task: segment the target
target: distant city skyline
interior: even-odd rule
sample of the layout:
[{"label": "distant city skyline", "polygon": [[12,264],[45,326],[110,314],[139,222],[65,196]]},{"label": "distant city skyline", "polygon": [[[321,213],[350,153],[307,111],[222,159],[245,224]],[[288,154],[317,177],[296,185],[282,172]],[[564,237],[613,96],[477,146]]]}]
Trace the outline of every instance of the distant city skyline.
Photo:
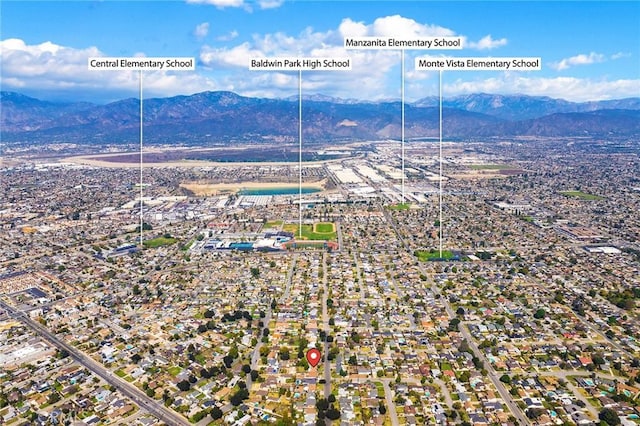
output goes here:
[{"label": "distant city skyline", "polygon": [[45,100],[86,101],[104,103],[138,95],[138,74],[134,72],[87,71],[88,56],[187,56],[197,58],[196,71],[179,73],[144,72],[144,97],[161,97],[209,91],[226,90],[253,97],[285,97],[297,94],[298,72],[249,71],[250,58],[284,56],[352,57],[352,71],[336,73],[303,72],[303,93],[367,100],[399,99],[400,95],[400,51],[344,50],[344,36],[462,36],[466,42],[463,50],[405,52],[406,101],[438,95],[438,73],[413,70],[415,56],[529,56],[542,58],[541,72],[444,72],[443,93],[445,97],[473,93],[520,94],[558,98],[576,102],[640,96],[640,2],[421,2],[351,1],[339,2],[262,0],[249,2],[241,0],[193,0],[185,2],[172,1],[36,2],[4,1],[1,5],[0,59],[2,90],[16,91]]}]

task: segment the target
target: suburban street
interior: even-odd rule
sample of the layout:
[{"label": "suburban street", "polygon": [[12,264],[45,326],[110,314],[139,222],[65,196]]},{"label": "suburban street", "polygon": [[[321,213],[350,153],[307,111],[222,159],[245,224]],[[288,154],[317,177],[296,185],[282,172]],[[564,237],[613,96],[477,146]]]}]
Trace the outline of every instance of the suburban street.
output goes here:
[{"label": "suburban street", "polygon": [[[532,423],[524,414],[514,401],[512,397],[506,389],[491,364],[479,349],[468,329],[462,322],[458,327],[464,338],[467,341],[475,356],[479,358],[483,363],[490,379],[498,391],[504,402],[521,425],[528,425]],[[395,222],[387,210],[385,208],[384,213],[385,217],[404,247],[408,249],[407,245],[399,231]],[[456,314],[452,308],[450,303],[445,296],[441,297],[450,319],[455,318]],[[440,290],[434,282],[431,287],[434,294],[442,296]]]},{"label": "suburban street", "polygon": [[44,339],[59,349],[67,351],[77,362],[101,378],[106,382],[114,387],[142,408],[155,416],[162,421],[169,425],[189,425],[188,420],[167,408],[161,403],[149,397],[133,385],[118,377],[88,356],[85,355],[74,347],[64,342],[59,339],[45,328],[30,318],[24,313],[15,309],[0,299],[0,307],[8,312],[11,317],[23,323]]}]

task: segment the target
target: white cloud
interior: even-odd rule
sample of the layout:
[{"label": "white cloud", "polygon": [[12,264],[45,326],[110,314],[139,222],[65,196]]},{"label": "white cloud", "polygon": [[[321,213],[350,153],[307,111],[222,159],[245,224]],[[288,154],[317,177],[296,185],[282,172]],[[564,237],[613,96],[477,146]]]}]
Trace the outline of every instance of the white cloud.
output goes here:
[{"label": "white cloud", "polygon": [[219,8],[234,7],[240,7],[244,6],[244,0],[187,0],[187,3],[196,4],[206,4],[215,6]]},{"label": "white cloud", "polygon": [[[147,72],[144,77],[145,96],[169,96],[209,90],[232,90],[246,96],[269,97],[289,96],[297,92],[297,72],[249,71],[250,59],[281,56],[351,57],[353,70],[342,72],[303,72],[303,89],[304,93],[320,93],[337,97],[376,100],[400,97],[400,52],[391,50],[344,50],[343,45],[344,36],[389,36],[393,28],[402,28],[402,36],[456,36],[455,30],[422,23],[395,14],[367,22],[344,18],[336,28],[320,31],[309,27],[296,34],[281,32],[253,35],[250,39],[201,46],[195,73]],[[95,47],[76,49],[49,42],[29,46],[17,38],[1,41],[2,87],[7,90],[30,91],[55,91],[87,100],[87,92],[114,99],[137,95],[137,73],[87,71],[86,59],[90,56],[106,56]],[[468,93],[486,92],[491,93],[541,95],[580,101],[628,97],[640,92],[640,79],[617,80],[564,77],[560,78],[546,78],[534,73],[480,73],[446,74],[444,96]],[[405,56],[406,88],[407,100],[438,94],[438,73],[414,71],[413,58],[425,54],[420,51],[406,51]],[[568,67],[628,56],[622,52],[607,57],[594,52],[565,59],[557,63],[555,67]],[[490,35],[470,44],[477,49],[488,49],[506,44],[506,39],[495,40]],[[233,31],[218,37],[219,42],[238,38],[238,33]],[[459,81],[450,79],[460,76]]]},{"label": "white cloud", "polygon": [[344,18],[338,28],[338,31],[342,37],[360,37],[367,36],[369,32],[367,25],[362,22],[356,22],[348,18]]},{"label": "white cloud", "polygon": [[627,58],[632,56],[631,53],[625,52],[618,52],[610,56],[611,61],[612,60],[615,60],[623,58]]},{"label": "white cloud", "polygon": [[456,34],[449,29],[435,25],[427,25],[419,23],[412,19],[403,17],[399,15],[394,15],[385,17],[377,18],[372,25],[368,27],[370,35],[377,36],[394,36],[398,37],[429,36],[452,36]]},{"label": "white cloud", "polygon": [[202,40],[203,39],[207,36],[209,32],[210,25],[207,21],[197,25],[195,29],[194,30],[194,35],[198,40]]},{"label": "white cloud", "polygon": [[277,8],[281,6],[284,2],[284,0],[258,0],[258,5],[259,5],[261,9],[268,9]]},{"label": "white cloud", "polygon": [[[270,96],[290,95],[297,85],[289,79],[281,77],[291,75],[285,73],[248,71],[250,59],[279,56],[348,57],[352,58],[352,70],[347,72],[320,72],[304,73],[302,90],[326,93],[339,97],[368,99],[395,98],[400,97],[399,51],[375,50],[344,50],[343,39],[347,36],[448,36],[456,34],[453,30],[435,25],[428,25],[397,15],[377,18],[369,24],[347,18],[343,19],[338,28],[326,31],[316,31],[310,27],[295,35],[279,32],[254,36],[252,41],[239,44],[235,46],[203,46],[200,53],[200,61],[211,70],[236,68],[234,88],[248,94],[254,93],[260,96]],[[407,54],[406,62],[407,70],[411,69],[412,58]],[[389,73],[393,70],[398,70],[397,78],[393,77],[389,83]],[[398,28],[403,29],[398,34]]]},{"label": "white cloud", "polygon": [[[434,25],[424,24],[399,15],[379,17],[370,23],[344,18],[335,30],[319,31],[308,28],[296,35],[279,32],[253,36],[253,40],[233,46],[218,47],[204,46],[200,54],[201,62],[212,69],[236,68],[234,75],[223,79],[221,83],[233,87],[244,94],[255,96],[288,96],[295,92],[297,77],[294,73],[248,71],[249,59],[254,58],[285,56],[350,57],[352,61],[352,70],[348,72],[304,72],[303,77],[303,90],[341,97],[374,100],[400,97],[399,52],[382,50],[345,50],[342,46],[344,37],[373,36],[448,36],[457,35],[454,30]],[[474,75],[464,75],[468,79],[449,83],[445,90],[447,96],[465,93],[487,92],[492,93],[520,93],[558,97],[576,101],[606,99],[625,97],[638,92],[638,80],[622,80],[614,81],[568,78],[563,79],[533,78],[516,73],[503,73],[496,77],[479,80],[467,80]],[[430,94],[437,94],[437,73],[413,71],[413,57],[422,52],[406,52],[406,97],[420,98]],[[509,41],[505,38],[494,39],[490,34],[466,46],[477,49],[491,49],[506,45]],[[594,53],[565,60],[567,66],[604,60],[602,55]]]},{"label": "white cloud", "polygon": [[[79,49],[58,45],[52,42],[30,45],[19,39],[0,40],[0,62],[2,66],[2,77],[0,81],[4,90],[28,91],[32,93],[41,93],[98,102],[134,96],[138,95],[138,71],[88,71],[87,62],[89,57],[108,56],[95,47]],[[170,96],[207,90],[227,90],[211,79],[191,72],[158,72],[144,72],[144,87],[145,97],[156,96]]]},{"label": "white cloud", "polygon": [[549,66],[558,71],[567,69],[573,66],[580,65],[584,65],[602,62],[605,60],[605,56],[598,53],[592,52],[588,54],[581,54],[571,57],[563,59],[558,62],[551,63]]},{"label": "white cloud", "polygon": [[[187,3],[194,4],[206,4],[214,6],[220,9],[223,9],[228,7],[237,8],[241,7],[248,11],[252,10],[251,4],[252,6],[253,1],[237,0],[186,0]],[[272,9],[277,8],[284,4],[285,0],[255,0],[255,4],[257,4],[260,9]]]},{"label": "white cloud", "polygon": [[87,70],[86,58],[90,56],[100,56],[98,48],[92,47],[85,49],[73,49],[47,42],[35,45],[27,45],[22,39],[8,39],[0,42],[0,56],[2,64],[2,78],[45,78],[60,79],[62,84],[66,81],[73,82],[79,77],[74,75],[81,63]]},{"label": "white cloud", "polygon": [[381,36],[410,37],[449,36],[456,35],[453,30],[435,25],[422,24],[410,18],[403,17],[399,15],[393,15],[384,17],[377,18],[373,23],[368,25],[363,22],[356,22],[348,18],[344,18],[338,28],[339,35],[343,37]]},{"label": "white cloud", "polygon": [[213,68],[243,67],[248,68],[250,59],[253,58],[258,58],[266,56],[262,51],[251,47],[250,43],[246,42],[231,48],[224,47],[220,48],[215,48],[208,46],[204,46],[201,50],[200,55],[200,59],[204,64]]},{"label": "white cloud", "polygon": [[239,35],[239,33],[235,30],[233,30],[228,33],[217,37],[216,40],[219,41],[230,41],[238,37]]},{"label": "white cloud", "polygon": [[354,51],[346,52],[343,47],[322,42],[331,38],[334,34],[316,33],[305,29],[305,38],[292,37],[282,33],[271,34],[255,38],[253,43],[245,42],[232,47],[217,47],[205,46],[201,49],[200,61],[212,70],[233,69],[233,74],[223,81],[228,85],[232,85],[243,94],[262,97],[291,95],[297,87],[297,73],[292,73],[248,70],[252,58],[283,56],[332,57],[336,58],[351,57],[353,66],[352,71],[336,72],[305,72],[303,79],[303,91],[330,93],[334,96],[353,97],[354,86],[358,88],[358,97],[373,99],[385,96],[386,76],[390,69],[398,64],[400,56],[399,52],[389,51]]},{"label": "white cloud", "polygon": [[509,41],[505,38],[494,40],[491,35],[488,35],[476,42],[469,42],[467,47],[476,49],[481,50],[493,49],[498,47],[505,46]]}]

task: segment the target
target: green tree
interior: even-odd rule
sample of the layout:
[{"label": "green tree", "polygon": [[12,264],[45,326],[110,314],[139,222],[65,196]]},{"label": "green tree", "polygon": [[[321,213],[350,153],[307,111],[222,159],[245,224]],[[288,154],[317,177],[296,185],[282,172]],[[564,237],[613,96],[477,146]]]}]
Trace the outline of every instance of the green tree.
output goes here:
[{"label": "green tree", "polygon": [[196,423],[203,419],[205,416],[206,418],[207,412],[204,410],[203,410],[196,413],[191,417],[190,421],[193,421],[191,422]]},{"label": "green tree", "polygon": [[458,326],[460,323],[460,319],[456,318],[454,318],[450,320],[448,328],[448,331],[458,331]]},{"label": "green tree", "polygon": [[509,375],[505,374],[501,376],[499,380],[504,383],[509,384],[511,383],[511,377]]},{"label": "green tree", "polygon": [[338,420],[341,416],[340,411],[336,409],[332,404],[326,412],[326,417],[330,420]]},{"label": "green tree", "polygon": [[325,411],[329,408],[329,404],[327,400],[328,399],[322,398],[318,400],[317,399],[316,406],[317,410],[320,411]]},{"label": "green tree", "polygon": [[230,399],[230,401],[233,406],[237,406],[239,405],[245,400],[249,397],[249,393],[247,389],[246,388],[242,388],[237,391]]},{"label": "green tree", "polygon": [[460,344],[458,348],[459,351],[462,352],[473,353],[466,339],[463,339]]},{"label": "green tree", "polygon": [[468,382],[470,378],[470,372],[468,371],[464,371],[459,374],[459,381],[465,383],[463,382]]},{"label": "green tree", "polygon": [[536,419],[546,413],[546,410],[541,408],[529,408],[526,412],[526,416],[530,419]]},{"label": "green tree", "polygon": [[221,409],[219,407],[215,406],[214,406],[211,411],[211,416],[213,420],[217,420],[223,417],[223,413]]},{"label": "green tree", "polygon": [[619,417],[617,413],[613,410],[609,408],[605,408],[600,411],[599,415],[599,419],[607,424],[607,425],[612,426],[621,424],[620,418]]},{"label": "green tree", "polygon": [[284,361],[286,361],[290,359],[290,352],[288,348],[286,347],[282,347],[279,352],[279,358]]},{"label": "green tree", "polygon": [[54,392],[49,395],[48,400],[47,399],[48,404],[54,404],[59,401],[60,401],[61,398],[59,393],[58,392]]},{"label": "green tree", "polygon": [[239,352],[237,346],[232,346],[228,354],[230,356],[234,359],[237,359],[239,356]]}]

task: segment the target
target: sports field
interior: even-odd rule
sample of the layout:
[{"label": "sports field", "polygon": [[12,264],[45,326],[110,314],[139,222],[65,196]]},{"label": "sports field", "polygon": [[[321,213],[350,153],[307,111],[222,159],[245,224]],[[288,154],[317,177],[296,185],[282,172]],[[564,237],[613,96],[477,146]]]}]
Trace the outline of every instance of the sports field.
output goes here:
[{"label": "sports field", "polygon": [[414,252],[414,255],[421,261],[445,260],[449,260],[454,259],[455,255],[452,251],[448,250],[443,250],[441,257],[439,250],[432,249],[428,251],[424,250],[418,250]]},{"label": "sports field", "polygon": [[561,191],[560,193],[568,197],[573,197],[578,198],[583,200],[594,201],[602,200],[605,198],[600,196],[586,193],[581,191]]},{"label": "sports field", "polygon": [[399,204],[394,204],[387,207],[391,210],[402,211],[407,210],[411,208],[411,204],[409,203],[397,203]]},{"label": "sports field", "polygon": [[154,239],[144,241],[143,245],[147,248],[155,248],[159,247],[173,244],[177,242],[178,240],[174,238],[159,237]]},{"label": "sports field", "polygon": [[300,236],[298,224],[291,223],[283,225],[283,230],[294,234],[296,239],[309,240],[321,240],[332,241],[336,240],[337,235],[335,225],[330,222],[320,222],[312,225],[310,224],[302,224],[301,236]]}]

